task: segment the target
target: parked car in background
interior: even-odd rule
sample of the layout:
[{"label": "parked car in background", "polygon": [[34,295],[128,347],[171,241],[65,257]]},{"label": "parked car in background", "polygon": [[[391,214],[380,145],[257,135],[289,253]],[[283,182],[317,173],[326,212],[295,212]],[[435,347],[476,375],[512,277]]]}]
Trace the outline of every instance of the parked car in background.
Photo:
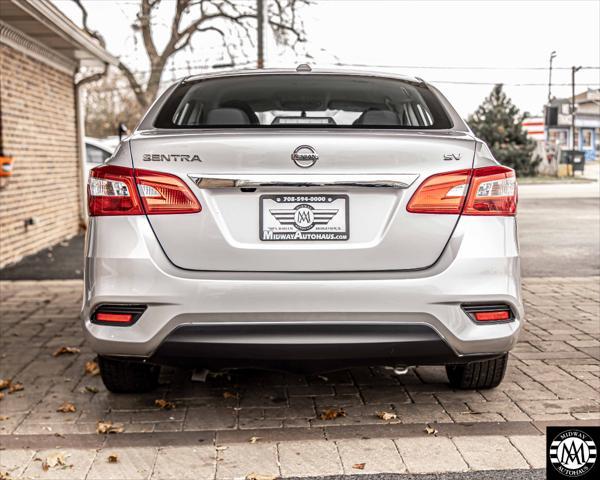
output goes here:
[{"label": "parked car in background", "polygon": [[105,162],[113,153],[118,145],[118,137],[116,140],[112,139],[100,139],[86,136],[84,139],[86,152],[86,160],[85,164],[86,182],[91,169]]},{"label": "parked car in background", "polygon": [[102,378],[108,389],[115,392],[145,391],[157,385],[160,365],[186,365],[210,368],[260,367],[290,370],[324,371],[358,365],[386,365],[402,369],[415,365],[445,365],[451,386],[475,390],[499,385],[523,321],[515,212],[517,196],[514,171],[497,163],[487,146],[473,134],[440,91],[418,78],[361,72],[315,71],[305,67],[294,70],[264,70],[189,77],[169,88],[148,111],[138,127],[107,163],[91,170],[83,325],[88,342],[99,355]]}]

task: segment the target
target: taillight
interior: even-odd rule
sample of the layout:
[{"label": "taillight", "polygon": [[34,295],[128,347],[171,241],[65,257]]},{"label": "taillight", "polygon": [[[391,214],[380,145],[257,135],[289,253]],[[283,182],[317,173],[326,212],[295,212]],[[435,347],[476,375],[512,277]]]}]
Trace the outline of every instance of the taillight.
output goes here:
[{"label": "taillight", "polygon": [[425,180],[419,187],[410,200],[407,207],[408,212],[417,213],[454,214],[475,215],[496,215],[511,216],[516,214],[517,195],[515,174],[512,169],[501,166],[493,166],[467,170],[463,170],[433,175]]},{"label": "taillight", "polygon": [[434,175],[426,179],[420,186],[411,199],[407,207],[408,211],[414,213],[434,213],[459,214],[462,209],[471,173],[471,169],[458,171]]},{"label": "taillight", "polygon": [[136,170],[125,167],[106,165],[91,170],[88,187],[88,198],[89,212],[91,216],[123,215],[160,214],[172,214],[195,213],[201,211],[200,204],[188,187],[179,177],[166,173],[142,170]]},{"label": "taillight", "polygon": [[498,166],[493,166],[474,169],[468,196],[463,212],[466,215],[515,215],[517,202],[517,186],[514,170],[506,167]]},{"label": "taillight", "polygon": [[178,177],[173,175],[150,171],[142,170],[136,170],[135,173],[138,190],[147,214],[194,213],[201,211],[201,207],[198,201],[184,182]]},{"label": "taillight", "polygon": [[133,169],[117,166],[100,166],[91,170],[88,185],[88,207],[90,216],[113,215],[139,215],[143,213],[132,173]]}]

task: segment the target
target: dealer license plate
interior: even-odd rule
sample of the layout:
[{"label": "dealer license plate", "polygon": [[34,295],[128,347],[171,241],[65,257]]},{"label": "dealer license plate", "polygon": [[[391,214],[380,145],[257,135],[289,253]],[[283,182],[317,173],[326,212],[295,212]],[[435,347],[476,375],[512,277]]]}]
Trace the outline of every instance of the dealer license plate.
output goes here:
[{"label": "dealer license plate", "polygon": [[259,238],[263,241],[344,241],[349,239],[349,199],[347,195],[314,194],[306,195],[273,194],[260,196],[259,217]]}]

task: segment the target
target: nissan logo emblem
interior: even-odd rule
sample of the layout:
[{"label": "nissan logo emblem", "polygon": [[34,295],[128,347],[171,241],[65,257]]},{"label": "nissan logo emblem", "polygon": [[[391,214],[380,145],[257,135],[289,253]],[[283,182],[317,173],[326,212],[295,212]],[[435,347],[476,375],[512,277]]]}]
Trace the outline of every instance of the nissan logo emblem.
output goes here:
[{"label": "nissan logo emblem", "polygon": [[298,167],[304,168],[308,168],[313,166],[319,158],[319,156],[316,151],[312,146],[306,145],[301,145],[296,148],[292,153],[291,158]]}]

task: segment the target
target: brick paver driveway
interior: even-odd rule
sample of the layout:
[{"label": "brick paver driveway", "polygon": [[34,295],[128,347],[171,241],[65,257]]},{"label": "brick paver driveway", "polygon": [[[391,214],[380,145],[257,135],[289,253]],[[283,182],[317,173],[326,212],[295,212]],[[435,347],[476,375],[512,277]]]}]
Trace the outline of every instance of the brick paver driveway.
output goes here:
[{"label": "brick paver driveway", "polygon": [[[85,364],[95,356],[83,343],[78,318],[81,297],[81,281],[1,282],[0,378],[24,385],[21,392],[4,389],[0,407],[0,472],[9,472],[12,478],[71,478],[244,478],[252,472],[275,476],[377,472],[414,472],[458,471],[500,468],[543,468],[545,461],[543,432],[547,424],[599,424],[600,414],[600,281],[599,277],[525,279],[524,286],[528,324],[512,357],[507,375],[500,387],[490,391],[454,392],[446,385],[444,368],[422,367],[400,378],[387,370],[360,368],[315,377],[250,371],[208,375],[205,382],[192,382],[188,371],[165,371],[159,391],[143,395],[112,395],[103,388],[99,376],[86,373]],[[102,435],[95,432],[99,420],[123,426],[123,433]],[[58,465],[44,472],[41,460],[57,452],[65,457],[67,466]],[[318,417],[329,408],[346,414],[327,421]],[[161,409],[154,403],[159,398],[175,403],[175,409]],[[60,347],[78,347],[80,352],[52,356]],[[65,401],[75,405],[75,412],[56,412]],[[397,416],[385,422],[375,413],[388,412]],[[118,456],[115,464],[107,462],[110,454]]]}]

